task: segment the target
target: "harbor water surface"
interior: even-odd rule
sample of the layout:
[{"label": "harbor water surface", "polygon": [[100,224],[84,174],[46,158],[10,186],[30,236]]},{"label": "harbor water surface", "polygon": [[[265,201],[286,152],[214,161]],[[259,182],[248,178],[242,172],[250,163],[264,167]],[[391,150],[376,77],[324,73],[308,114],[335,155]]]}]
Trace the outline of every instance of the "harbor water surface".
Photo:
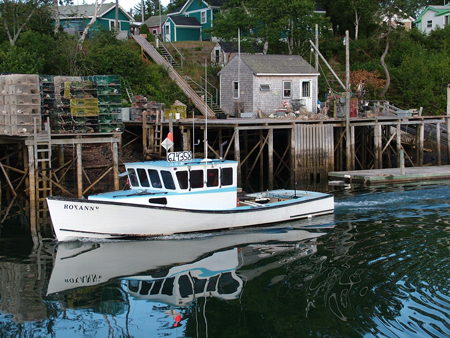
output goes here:
[{"label": "harbor water surface", "polygon": [[54,241],[45,241],[39,246],[33,246],[31,239],[15,236],[16,229],[23,229],[17,218],[6,220],[3,225],[0,246],[0,317],[2,337],[450,337],[450,181],[441,183],[341,190],[335,192],[336,209],[333,215],[266,227],[168,237],[156,240],[77,242],[57,245]]}]

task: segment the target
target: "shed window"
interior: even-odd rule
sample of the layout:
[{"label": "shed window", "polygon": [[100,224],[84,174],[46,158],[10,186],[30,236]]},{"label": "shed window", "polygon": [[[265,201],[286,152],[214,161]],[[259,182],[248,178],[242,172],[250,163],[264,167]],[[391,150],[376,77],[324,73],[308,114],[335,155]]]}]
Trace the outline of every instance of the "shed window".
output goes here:
[{"label": "shed window", "polygon": [[207,22],[206,17],[206,11],[202,11],[201,14],[201,23],[204,24]]},{"label": "shed window", "polygon": [[162,184],[157,170],[152,169],[148,169],[148,174],[150,178],[151,184],[152,187],[157,188],[162,188]]},{"label": "shed window", "polygon": [[310,82],[308,81],[304,81],[306,82],[302,82],[302,97],[310,97],[311,93],[310,92]]},{"label": "shed window", "polygon": [[203,186],[203,170],[192,170],[190,173],[190,182],[191,188],[202,188]]},{"label": "shed window", "polygon": [[233,84],[233,99],[239,99],[239,83],[238,81],[234,81]]},{"label": "shed window", "polygon": [[270,85],[268,84],[261,84],[260,87],[260,91],[270,91]]},{"label": "shed window", "polygon": [[427,23],[427,28],[432,28],[432,20],[428,20]]},{"label": "shed window", "polygon": [[220,50],[221,49],[217,48],[215,50],[215,62],[218,63],[220,62]]},{"label": "shed window", "polygon": [[283,98],[290,98],[291,96],[291,81],[283,81]]}]

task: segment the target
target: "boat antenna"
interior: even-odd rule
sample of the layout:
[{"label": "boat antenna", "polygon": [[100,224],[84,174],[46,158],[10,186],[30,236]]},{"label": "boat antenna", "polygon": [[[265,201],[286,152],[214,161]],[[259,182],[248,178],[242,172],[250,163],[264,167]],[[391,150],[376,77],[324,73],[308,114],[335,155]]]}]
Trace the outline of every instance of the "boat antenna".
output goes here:
[{"label": "boat antenna", "polygon": [[207,60],[205,57],[205,114],[206,118],[205,127],[205,141],[204,139],[205,145],[204,144],[205,150],[205,159],[209,158],[208,157],[208,103],[208,99],[207,94],[208,96],[207,87],[208,82],[207,79]]}]

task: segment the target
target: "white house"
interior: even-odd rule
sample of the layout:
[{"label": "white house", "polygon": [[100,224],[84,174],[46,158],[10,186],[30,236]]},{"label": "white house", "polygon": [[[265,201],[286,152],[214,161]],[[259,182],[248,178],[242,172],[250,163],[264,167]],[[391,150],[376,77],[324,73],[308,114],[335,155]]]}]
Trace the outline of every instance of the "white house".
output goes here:
[{"label": "white house", "polygon": [[419,30],[423,32],[428,34],[434,29],[438,27],[443,28],[449,24],[450,20],[450,5],[444,5],[446,6],[438,5],[430,5],[423,11],[419,17],[415,22],[415,23]]}]

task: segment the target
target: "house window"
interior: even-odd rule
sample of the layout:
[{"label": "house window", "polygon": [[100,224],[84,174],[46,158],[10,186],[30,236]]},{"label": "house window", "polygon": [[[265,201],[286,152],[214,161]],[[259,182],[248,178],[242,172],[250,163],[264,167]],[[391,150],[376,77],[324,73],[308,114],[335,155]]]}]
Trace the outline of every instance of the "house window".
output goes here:
[{"label": "house window", "polygon": [[220,62],[220,49],[215,49],[215,62],[218,63]]},{"label": "house window", "polygon": [[310,82],[308,81],[304,81],[306,82],[302,82],[302,97],[309,97],[311,96],[310,89]]},{"label": "house window", "polygon": [[448,26],[449,24],[449,16],[445,16],[444,26]]},{"label": "house window", "polygon": [[[111,20],[109,21],[110,23],[110,30],[116,29],[115,28],[115,20]],[[122,22],[118,21],[118,26],[117,30],[120,31],[121,29],[121,23]]]},{"label": "house window", "polygon": [[261,84],[260,87],[260,91],[270,91],[270,85],[268,84]]},{"label": "house window", "polygon": [[239,83],[238,81],[234,81],[233,84],[233,99],[239,99]]},{"label": "house window", "polygon": [[201,14],[201,24],[205,24],[207,22],[206,17],[206,11],[202,11]]},{"label": "house window", "polygon": [[153,29],[152,32],[153,35],[157,35],[157,29]]},{"label": "house window", "polygon": [[427,23],[427,28],[432,28],[432,20],[428,20]]},{"label": "house window", "polygon": [[290,98],[291,96],[291,81],[283,81],[283,98]]}]

